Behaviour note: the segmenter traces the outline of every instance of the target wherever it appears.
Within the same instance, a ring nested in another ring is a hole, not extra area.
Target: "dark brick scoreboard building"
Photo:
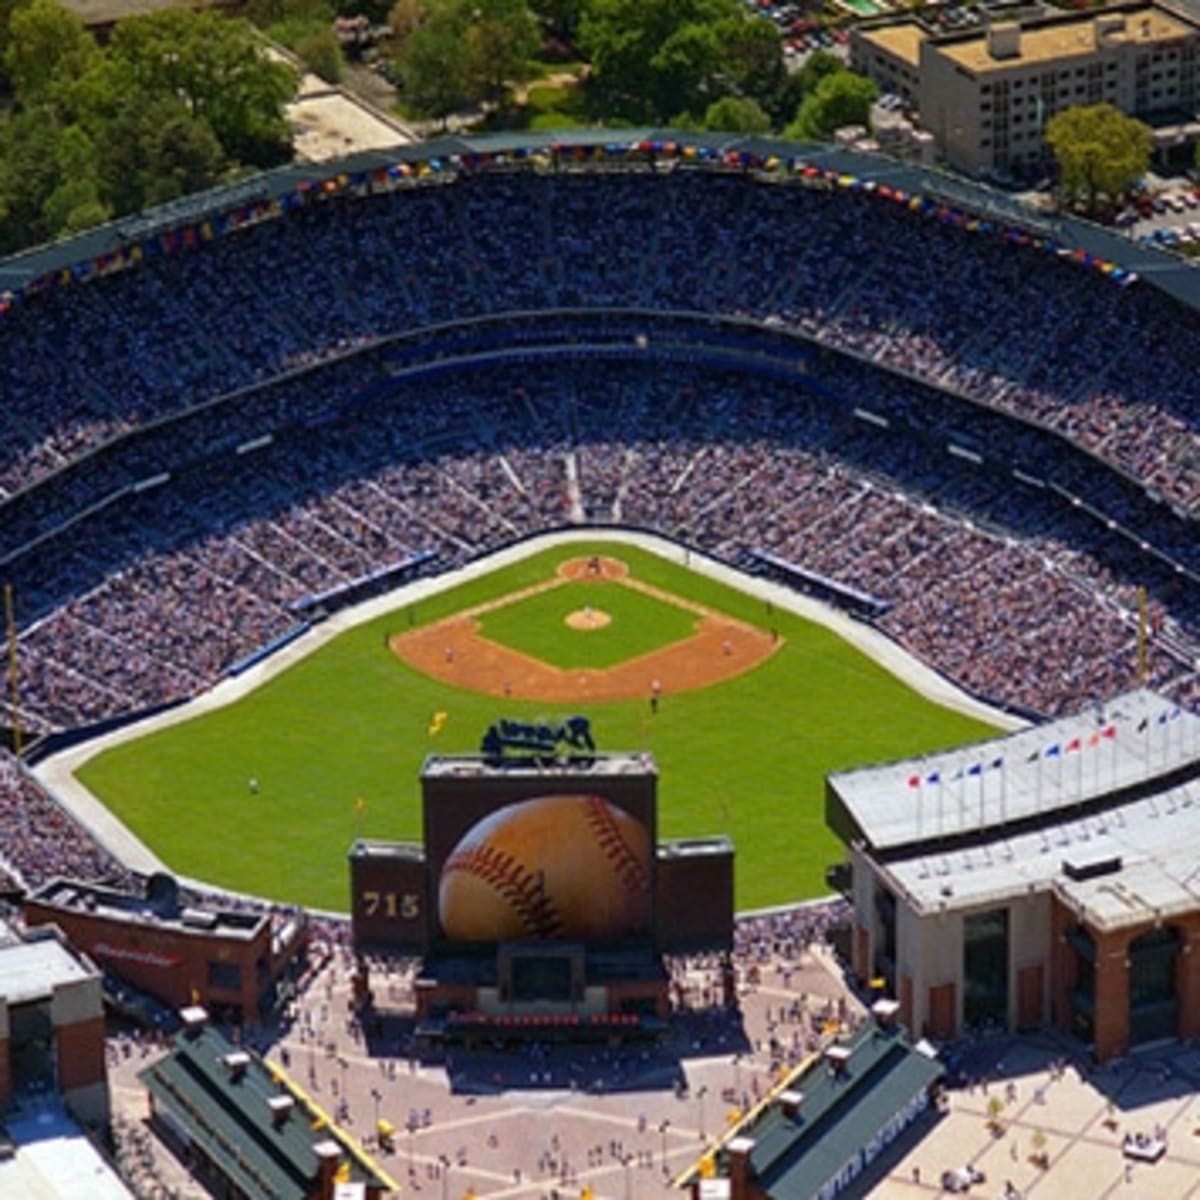
[[[424,1031],[440,1038],[520,1030],[526,1025],[573,1034],[646,1033],[667,1016],[670,1001],[663,954],[731,950],[733,933],[733,847],[725,837],[657,841],[657,766],[648,754],[591,754],[567,759],[498,761],[492,756],[429,757],[422,770],[423,838],[421,844],[358,840],[350,849],[353,936],[360,954],[395,953],[422,957],[417,987],[418,1019]]]

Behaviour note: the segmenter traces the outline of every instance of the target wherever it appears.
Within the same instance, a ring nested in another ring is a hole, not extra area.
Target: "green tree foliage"
[[[294,71],[264,58],[248,24],[176,9],[119,23],[106,47],[98,46],[75,17],[50,0],[0,0],[0,21],[8,18],[3,43],[4,66],[14,91],[12,108],[0,117],[0,253],[58,236],[213,185],[238,164],[269,165],[290,157],[291,139],[283,108],[294,92]],[[290,3],[315,4],[325,0],[286,0]]]
[[[1152,132],[1144,124],[1123,114],[1109,103],[1068,108],[1054,115],[1047,123],[1044,136],[1057,161],[1061,188],[1068,197],[1083,200],[1089,211],[1093,211],[1100,193],[1115,199],[1125,194],[1148,169],[1153,149]]]
[[[634,121],[663,122],[680,112],[704,112],[713,101],[727,95],[748,95],[761,100],[771,88],[779,86],[784,75],[778,33],[764,19],[747,16],[738,0],[589,0],[580,24],[579,43],[592,66],[591,88],[603,113]]]
[[[877,87],[871,80],[847,69],[825,76],[802,102],[794,120],[785,132],[788,137],[800,139],[827,139],[836,129],[850,125],[868,125],[871,106],[877,96]]]
[[[320,29],[314,29],[295,41],[293,48],[306,67],[324,81],[335,85],[341,78],[344,67],[342,51],[338,39],[331,26]]]
[[[31,0],[12,11],[9,22],[5,59],[5,72],[14,90],[24,103],[38,102],[47,98],[56,82],[83,73],[91,60],[99,55],[99,49],[77,16],[63,8],[54,0]]]
[[[576,37],[584,9],[586,5],[586,0],[531,0],[530,9],[549,34],[567,43],[573,43]]]
[[[5,200],[6,220],[0,231],[0,248],[6,253],[21,246],[46,240],[58,231],[47,226],[43,210],[46,199],[59,183],[57,149],[61,129],[53,110],[31,105],[0,124],[0,182]]]
[[[442,118],[463,107],[499,98],[509,83],[523,80],[527,74],[527,62],[539,46],[536,22],[524,0],[431,0],[422,16],[393,12],[393,18],[418,23],[404,40],[398,59],[405,101],[415,110],[429,117]]]
[[[120,22],[113,31],[108,53],[129,67],[137,89],[152,96],[173,95],[180,99],[192,117],[205,119],[230,158],[260,167],[284,162],[290,154],[290,132],[282,110],[295,88],[295,73],[289,66],[266,59],[259,51],[250,26],[243,20],[229,20],[213,12],[194,14],[182,9],[170,9]]]
[[[395,0],[388,14],[388,24],[397,49],[401,48],[409,36],[422,26],[428,15],[425,0]]]
[[[825,78],[842,72],[847,69],[838,57],[826,51],[818,50],[810,55],[795,76],[799,88],[805,96],[814,92]]]
[[[755,100],[745,97],[727,96],[713,102],[705,112],[704,128],[708,130],[760,134],[768,132],[771,125],[770,117]]]
[[[98,142],[101,174],[108,194],[119,212],[135,212],[213,185],[222,177],[226,161],[220,143],[205,121],[192,117],[179,102],[163,97],[150,104],[126,103],[104,127]]]

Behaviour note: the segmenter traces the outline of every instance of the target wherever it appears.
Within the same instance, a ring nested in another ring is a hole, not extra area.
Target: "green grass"
[[[536,113],[530,117],[526,126],[529,130],[541,132],[584,128],[589,126],[589,122],[580,117],[557,111]]]
[[[562,669],[609,667],[692,635],[699,617],[694,613],[613,582],[580,583],[564,584],[488,612],[479,618],[483,636]],[[589,606],[610,616],[610,625],[589,631],[573,629],[566,624],[568,614]]]
[[[737,845],[736,898],[741,910],[825,893],[824,868],[844,855],[823,820],[823,776],[834,769],[921,753],[987,735],[986,726],[925,701],[840,639],[821,628],[779,610],[768,616],[761,601],[631,547],[597,542],[546,552],[350,631],[234,705],[108,751],[85,765],[79,777],[176,871],[230,887],[340,911],[348,908],[347,847],[355,835],[405,839],[420,838],[419,768],[427,753],[475,751],[486,727],[498,717],[567,716],[544,705],[503,702],[435,682],[400,663],[384,644],[387,633],[431,621],[547,578],[568,557],[605,552],[628,563],[635,576],[754,624],[776,626],[786,643],[762,666],[714,688],[665,698],[653,718],[644,701],[588,707],[601,750],[650,749],[660,762],[660,836],[673,837],[728,833]],[[438,737],[428,735],[430,715],[439,709],[449,712],[448,724]],[[260,780],[260,794],[249,795],[247,780]],[[361,819],[354,816],[357,796],[366,800]]]

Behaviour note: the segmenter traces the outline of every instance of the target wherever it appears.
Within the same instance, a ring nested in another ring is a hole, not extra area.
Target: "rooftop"
[[[23,1200],[63,1200],[70,1197],[85,1197],[89,1200],[131,1200],[132,1195],[73,1120],[63,1111],[47,1107],[33,1115],[6,1121],[5,1127],[17,1147],[15,1156],[6,1160],[0,1159],[0,1196],[19,1197]]]
[[[759,1186],[774,1200],[812,1200],[860,1150],[866,1153],[889,1125],[897,1134],[906,1122],[902,1114],[916,1115],[924,1106],[929,1086],[945,1072],[941,1063],[922,1050],[915,1049],[900,1030],[869,1025],[845,1046],[844,1066],[835,1071],[823,1058],[790,1083],[790,1089],[737,1129],[738,1138],[751,1139],[750,1164]]]
[[[1096,21],[1104,18],[1104,14],[1092,12],[1070,20],[1021,29],[1018,52],[1003,58],[996,57],[989,51],[987,31],[965,38],[937,42],[937,52],[968,71],[979,74],[1011,70],[1061,59],[1094,55],[1100,47]],[[1124,27],[1109,36],[1113,45],[1150,45],[1195,35],[1196,31],[1182,21],[1155,7],[1149,6],[1116,14],[1124,18]]]
[[[830,822],[841,834],[862,839],[871,850],[887,852],[938,840],[987,837],[986,831],[1028,821],[1051,825],[1126,789],[1153,790],[1156,780],[1169,781],[1180,773],[1200,771],[1200,717],[1145,689],[1120,696],[1087,711],[1005,736],[930,756],[829,775]]]
[[[862,30],[860,34],[861,40],[871,44],[901,59],[914,70],[919,66],[920,48],[929,35],[920,25],[913,21],[906,21]]]
[[[0,946],[0,997],[11,1006],[48,998],[57,986],[90,978],[96,975],[70,948],[54,936],[34,936],[24,941]],[[7,1194],[0,1187],[0,1194]]]
[[[246,1196],[268,1200],[305,1200],[318,1173],[322,1145],[330,1143],[341,1156],[347,1179],[392,1189],[396,1186],[333,1125],[328,1116],[276,1068],[267,1066],[258,1056],[241,1050],[209,1025],[177,1034],[172,1052],[138,1075],[160,1106],[173,1115],[224,1169]]]
[[[58,877],[28,896],[28,901],[61,910],[144,924],[149,923],[180,932],[248,939],[256,937],[271,917],[261,912],[247,912],[211,907],[179,906],[170,899],[157,902],[143,895],[106,888]]]
[[[1051,890],[1090,926],[1105,931],[1200,909],[1200,872],[1195,847],[1200,844],[1200,779],[1090,815],[1061,814],[1052,825],[1007,837],[1002,830],[981,844],[943,852],[915,850],[886,864],[884,870],[920,911],[977,907],[1023,893]]]
[[[497,775],[508,777],[551,777],[586,774],[599,778],[618,776],[657,774],[657,765],[652,755],[644,752],[617,752],[613,753],[590,753],[586,755],[561,758],[554,761],[541,760],[537,765],[526,758],[506,760],[499,766],[480,755],[427,756],[421,772],[423,778],[482,777]]]

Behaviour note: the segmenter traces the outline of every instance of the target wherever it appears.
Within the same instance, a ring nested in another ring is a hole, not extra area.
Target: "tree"
[[[805,98],[797,112],[795,121],[786,130],[786,136],[799,139],[826,139],[838,128],[853,125],[868,126],[871,106],[877,95],[876,85],[870,80],[854,72],[844,70],[824,77],[812,93]]]
[[[77,16],[63,8],[54,0],[30,0],[13,12],[9,24],[5,62],[5,70],[19,101],[27,104],[45,99],[57,79],[77,76],[86,70],[90,61],[99,54],[98,47]]]
[[[770,128],[770,118],[757,102],[751,98],[727,96],[713,102],[705,112],[704,127],[709,130],[758,134],[766,133]]]
[[[782,60],[778,36],[762,18],[746,16],[738,0],[589,0],[580,25],[579,44],[591,63],[590,89],[602,113],[634,121],[664,122],[680,112],[700,113],[723,95],[748,95],[763,102],[769,89],[783,85]]]
[[[343,55],[339,41],[332,28],[328,27],[313,30],[296,41],[293,48],[306,67],[324,81],[335,85],[341,78],[344,67]]]
[[[1094,212],[1101,193],[1114,200],[1123,196],[1148,169],[1153,149],[1152,132],[1142,123],[1127,116],[1109,103],[1066,108],[1047,121],[1044,136],[1058,163],[1060,186],[1069,197],[1084,200],[1088,212]]]
[[[402,47],[405,40],[424,23],[428,15],[425,0],[396,0],[388,14],[388,24],[398,48]]]
[[[451,114],[467,106],[471,96],[467,51],[457,28],[447,21],[431,17],[410,34],[404,43],[397,61],[402,81],[403,95],[407,105],[417,113],[427,117],[443,120]]]
[[[526,78],[528,58],[536,51],[538,39],[536,23],[524,0],[430,0],[423,20],[405,40],[397,60],[407,102],[421,114],[441,119],[460,108],[500,97],[508,84]],[[407,15],[393,11],[396,18],[408,20]]]
[[[295,73],[289,66],[263,57],[248,22],[231,20],[211,12],[195,14],[183,9],[171,9],[119,21],[113,32],[108,54],[127,67],[136,88],[148,96],[177,96],[193,118],[204,118],[229,157],[256,166],[274,165],[290,157],[291,133],[283,109],[295,91]]]
[[[525,0],[460,0],[456,5],[460,21],[465,25],[464,38],[468,51],[468,78],[474,100],[490,100],[499,98],[509,83],[524,81],[528,73],[528,62],[538,48],[539,36],[536,21]]]
[[[530,7],[534,15],[551,35],[567,43],[574,42],[581,19],[587,0],[531,0]]]
[[[0,250],[6,252],[47,239],[51,234],[43,210],[46,200],[59,182],[57,152],[61,129],[55,113],[47,108],[29,105],[0,124],[0,189],[4,196],[6,219],[0,231]]]
[[[847,69],[841,60],[834,55],[824,50],[818,50],[811,54],[800,69],[795,75],[798,85],[805,96],[814,92],[822,81],[829,76],[839,74]]]
[[[180,102],[166,96],[146,103],[131,99],[102,129],[97,139],[101,177],[104,183],[104,192],[119,214],[135,212],[214,185],[222,178],[226,158],[214,133],[204,120],[192,117]]]
[[[59,181],[42,205],[42,216],[48,232],[53,235],[76,233],[108,219],[113,213],[100,197],[100,176],[97,169],[96,147],[83,129],[76,125],[70,125],[62,132],[55,154]]]

